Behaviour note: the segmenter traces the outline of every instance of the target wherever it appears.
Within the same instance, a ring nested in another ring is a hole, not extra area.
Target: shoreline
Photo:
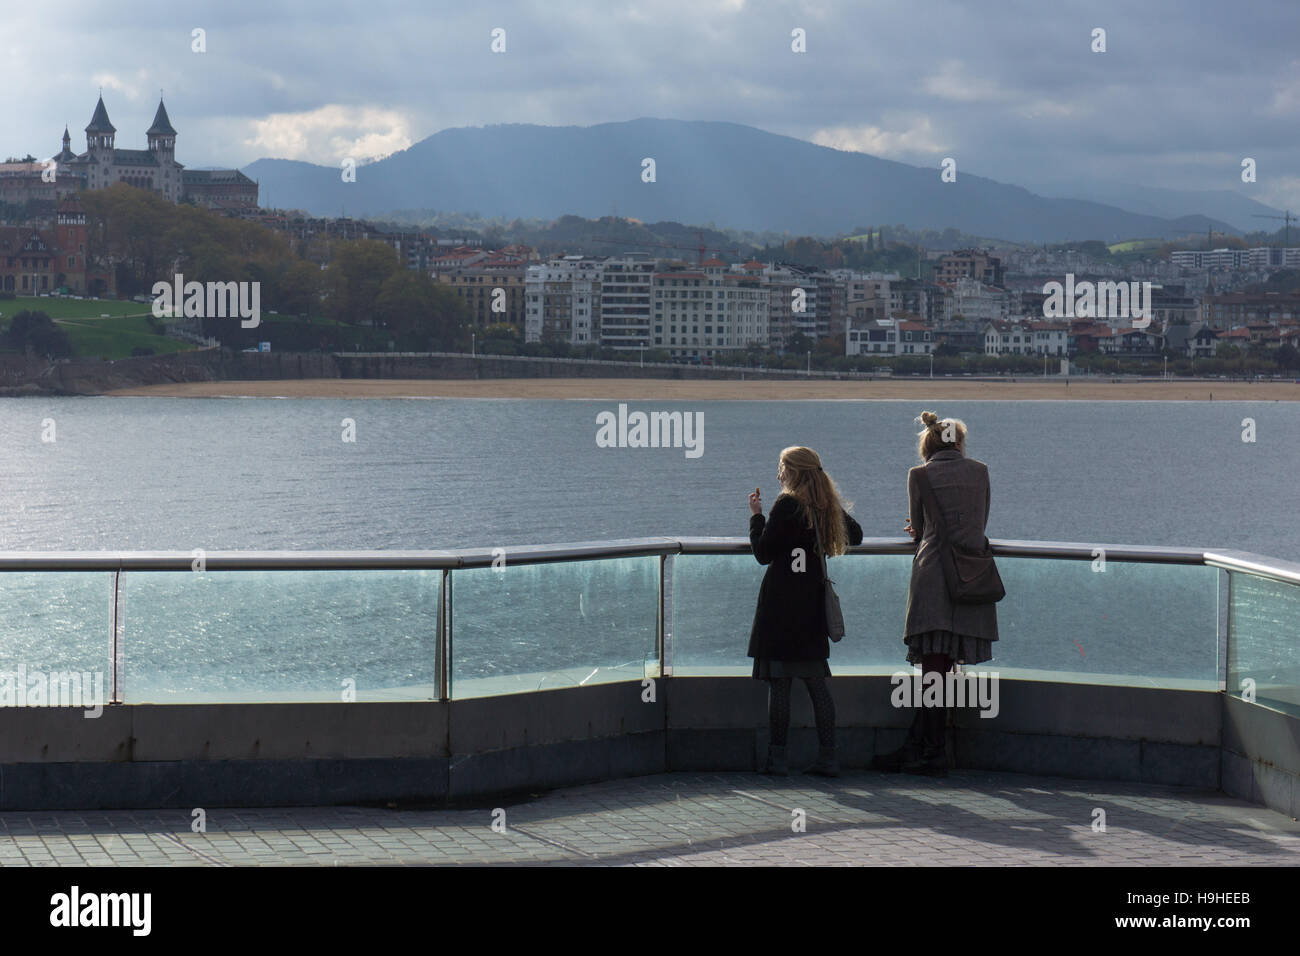
[[[1300,383],[1232,381],[1150,381],[1068,380],[965,381],[945,379],[850,381],[777,381],[584,378],[416,379],[321,379],[211,381],[163,384],[108,390],[102,394],[114,397],[388,399],[411,398],[486,398],[509,399],[808,401],[849,400],[1126,401],[1300,401]]]

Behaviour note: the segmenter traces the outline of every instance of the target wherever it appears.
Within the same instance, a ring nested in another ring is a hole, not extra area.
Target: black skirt
[[[908,648],[907,657],[908,662],[919,666],[922,662],[922,655],[931,654],[944,654],[961,664],[978,664],[992,659],[992,642],[986,639],[957,634],[944,630],[933,630],[922,633],[909,635],[903,639]]]
[[[752,675],[754,679],[768,680],[776,678],[811,678],[832,676],[827,660],[783,661],[758,657],[754,659]]]

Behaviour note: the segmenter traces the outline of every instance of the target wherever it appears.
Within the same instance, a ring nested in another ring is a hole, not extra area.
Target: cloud
[[[998,102],[1008,98],[1008,94],[993,80],[986,77],[973,77],[968,73],[964,64],[955,60],[948,60],[941,64],[938,73],[927,77],[922,84],[923,91],[939,98],[962,103],[987,102]]]
[[[329,104],[306,112],[272,114],[262,119],[252,121],[253,132],[243,143],[268,155],[331,165],[345,158],[361,159],[379,157],[407,148],[413,143],[409,120],[397,110]]]
[[[120,92],[132,101],[139,100],[142,95],[149,96],[149,85],[150,75],[145,69],[137,69],[133,78],[122,74],[110,72],[100,72],[92,74],[91,79],[96,86],[102,87],[105,92]]]
[[[889,159],[924,158],[946,151],[949,147],[938,141],[929,118],[919,117],[913,121],[909,129],[891,130],[874,125],[829,127],[816,131],[811,138],[813,143],[842,150],[860,152]]]
[[[1268,111],[1271,115],[1294,116],[1300,113],[1300,60],[1292,60],[1289,66],[1288,75],[1285,81],[1278,81]]]

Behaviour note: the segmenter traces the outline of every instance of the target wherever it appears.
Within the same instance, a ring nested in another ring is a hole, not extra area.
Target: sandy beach
[[[480,398],[640,400],[933,400],[1300,401],[1300,385],[1295,382],[1099,381],[1020,380],[1001,382],[930,379],[879,381],[780,381],[528,378],[524,379],[424,380],[320,379],[178,383],[113,390],[108,395],[207,398],[230,397],[338,398]]]

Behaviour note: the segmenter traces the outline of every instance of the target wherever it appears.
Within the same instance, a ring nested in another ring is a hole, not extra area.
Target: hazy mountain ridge
[[[1243,230],[1196,212],[1172,218],[1127,210],[1088,199],[1050,198],[958,170],[956,183],[942,183],[939,170],[816,145],[734,123],[643,119],[583,127],[551,127],[517,124],[444,130],[357,171],[356,183],[343,183],[340,168],[289,160],[260,159],[243,170],[261,183],[264,202],[279,208],[300,208],[319,215],[369,216],[401,209],[429,208],[470,212],[489,217],[554,218],[567,214],[595,218],[615,212],[647,221],[715,222],[720,227],[828,236],[865,224],[903,223],[914,229],[954,227],[964,232],[1029,242],[1099,239],[1113,241],[1140,236],[1168,238],[1210,230],[1237,235]],[[656,160],[656,183],[641,181],[642,159]]]

